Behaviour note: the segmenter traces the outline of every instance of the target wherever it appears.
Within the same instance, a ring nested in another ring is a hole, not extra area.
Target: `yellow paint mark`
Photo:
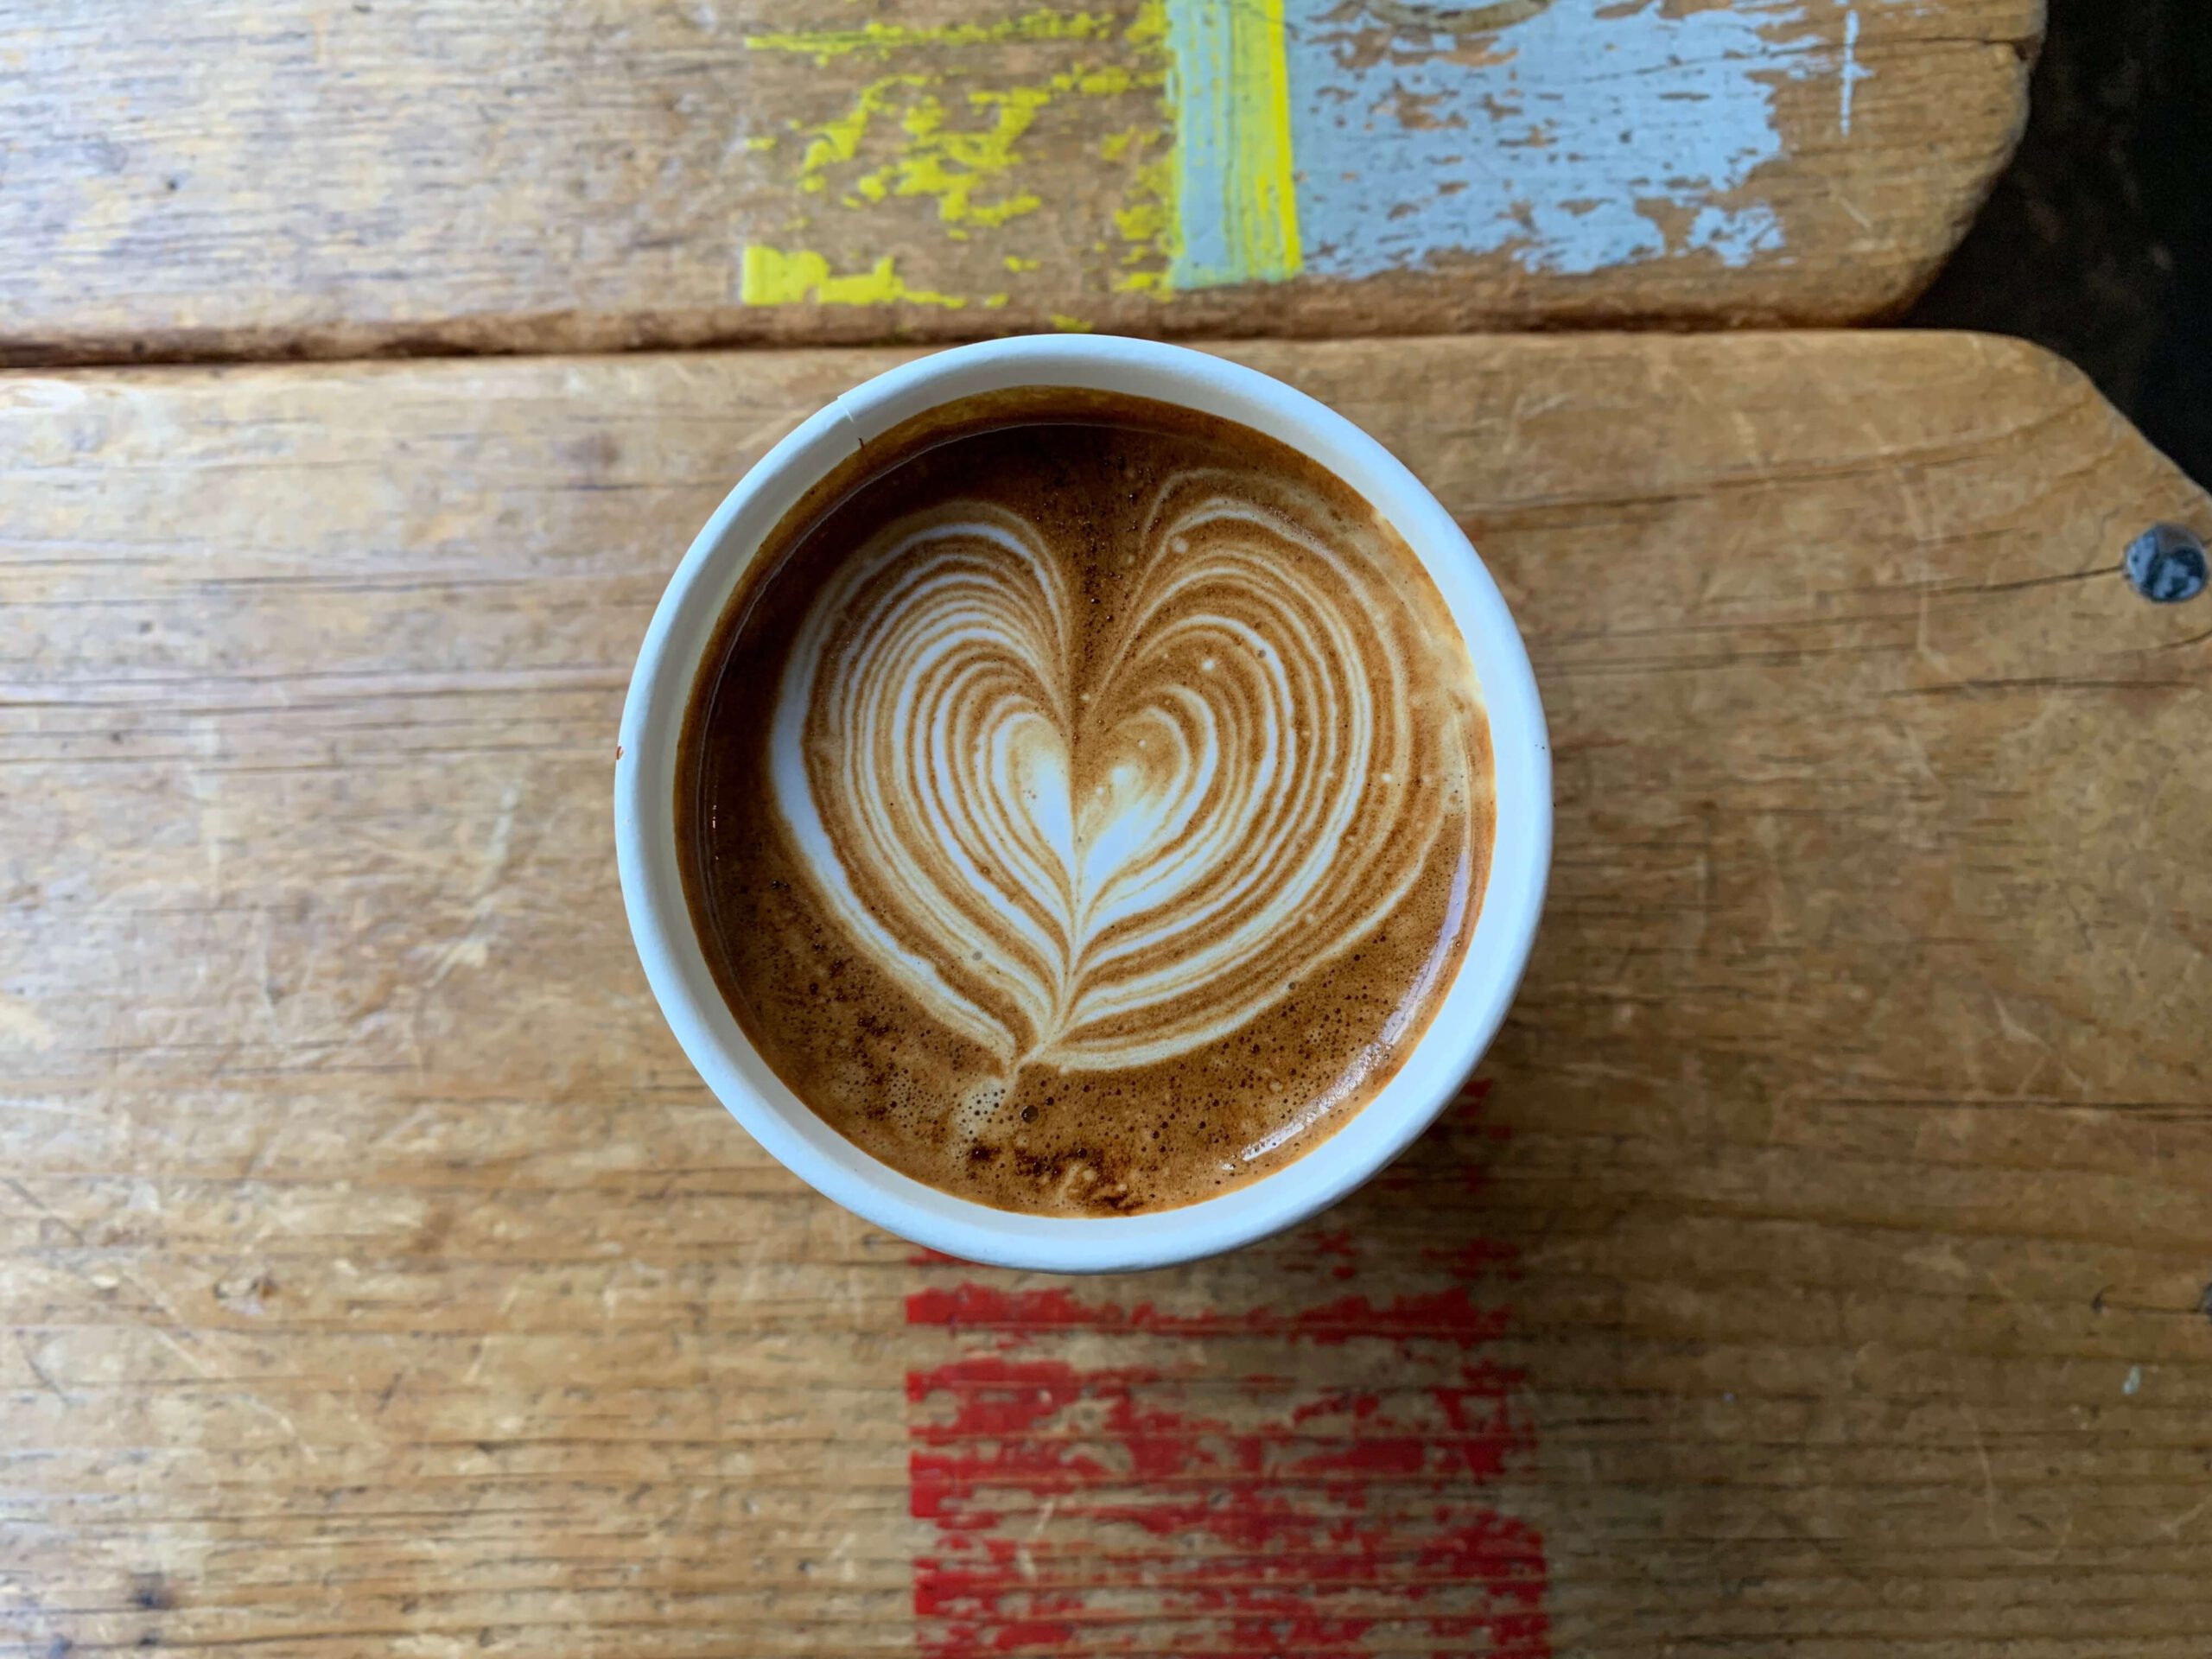
[[[770,33],[744,37],[744,45],[753,49],[790,52],[811,55],[818,65],[826,65],[838,57],[865,50],[886,58],[893,51],[918,46],[968,46],[1020,41],[1086,41],[1109,37],[1115,20],[1109,15],[1082,12],[1062,13],[1039,8],[1022,15],[982,24],[966,22],[918,27],[870,22],[858,29]]]
[[[971,108],[989,117],[989,124],[976,131],[948,128],[945,107],[935,97],[925,97],[907,111],[900,122],[906,141],[899,156],[869,176],[889,194],[906,198],[925,196],[936,199],[940,219],[951,226],[976,225],[991,228],[1041,207],[1041,200],[1031,192],[1019,191],[991,200],[977,200],[978,188],[1007,177],[1019,158],[1015,145],[1055,94],[1052,87],[1021,87],[1005,92],[971,92],[967,98]]]
[[[1165,130],[1132,130],[1121,154],[1135,161],[1131,186],[1122,205],[1114,211],[1115,226],[1126,246],[1121,262],[1124,269],[1111,283],[1116,292],[1142,292],[1165,299],[1172,291],[1171,274],[1177,234],[1174,208],[1175,168],[1171,143]]]
[[[776,135],[757,135],[746,137],[744,147],[748,152],[758,153],[771,151],[777,146],[778,139]]]
[[[1055,329],[1063,332],[1083,333],[1091,332],[1094,325],[1082,319],[1064,314],[1054,313],[1050,315],[1049,320]]]
[[[918,27],[872,23],[856,29],[752,35],[746,43],[758,49],[811,54],[822,64],[854,53],[888,59],[906,48],[1022,41],[1110,41],[1119,31],[1121,62],[1071,61],[1026,85],[955,88],[971,65],[908,54],[894,72],[839,89],[844,107],[817,124],[789,123],[803,156],[796,171],[794,200],[817,198],[861,213],[895,199],[933,200],[944,238],[962,243],[1040,211],[1046,193],[1026,187],[1024,146],[1043,113],[1065,101],[1154,93],[1135,107],[1140,120],[1100,142],[1098,155],[1128,181],[1112,213],[1117,242],[1098,242],[1102,276],[1116,291],[1166,295],[1176,241],[1167,0],[1141,0],[1126,27],[1109,14],[1039,9],[995,22]],[[838,276],[810,253],[747,251],[742,291],[748,302],[955,302],[955,296],[911,293],[887,264]],[[1043,268],[1041,259],[1005,254],[1005,270],[1018,276]],[[978,294],[958,301],[995,309],[1010,299]],[[786,226],[785,245],[800,239]]]
[[[1155,122],[1109,135],[1101,143],[1102,158],[1135,164],[1128,192],[1114,213],[1116,227],[1124,244],[1119,272],[1110,282],[1116,292],[1144,293],[1165,301],[1173,292],[1173,275],[1179,245],[1176,205],[1176,174],[1173,94],[1163,97]],[[1124,38],[1160,67],[1158,74],[1146,76],[1146,84],[1168,88],[1168,0],[1143,0]]]
[[[1297,212],[1288,72],[1284,20],[1284,0],[1266,0],[1264,22],[1253,45],[1254,105],[1249,118],[1251,163],[1248,166],[1254,200],[1249,256],[1255,268],[1278,266],[1285,277],[1294,273],[1302,266],[1302,247]]]
[[[1146,85],[1162,84],[1165,79],[1138,75],[1122,65],[1109,65],[1098,68],[1079,68],[1066,76],[1055,76],[1053,85],[1062,88],[1064,82],[1082,95],[1093,97],[1118,95]]]
[[[853,160],[874,118],[890,108],[895,94],[902,89],[928,87],[940,78],[915,73],[886,76],[862,87],[845,112],[805,130],[811,137],[801,168],[802,188],[816,192],[824,188],[823,171],[831,165]]]
[[[810,137],[798,179],[801,190],[819,194],[829,188],[830,169],[854,161],[880,118],[899,106],[898,150],[888,161],[853,180],[839,200],[855,208],[892,198],[933,198],[951,239],[966,240],[968,227],[995,228],[1043,207],[1042,199],[1027,189],[989,196],[983,193],[1008,178],[1021,158],[1019,144],[1042,111],[1063,97],[1107,97],[1165,83],[1165,71],[1139,74],[1122,65],[1095,68],[1079,66],[1032,86],[967,92],[968,108],[987,119],[979,129],[950,126],[946,104],[931,89],[943,84],[941,76],[909,73],[884,76],[861,87],[843,112],[804,131]]]
[[[986,296],[982,302],[982,308],[986,309],[996,309],[1004,308],[1010,301],[1010,293],[1001,291]]]
[[[816,251],[802,250],[787,252],[753,245],[743,250],[741,296],[745,304],[764,306],[812,302],[825,304],[867,305],[906,302],[963,309],[968,302],[964,298],[911,288],[897,275],[893,256],[882,256],[866,271],[839,275],[832,273],[826,257]]]

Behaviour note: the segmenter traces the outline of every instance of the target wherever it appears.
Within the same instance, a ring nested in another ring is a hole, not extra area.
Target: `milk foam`
[[[979,499],[950,501],[888,524],[836,569],[807,609],[778,687],[767,750],[776,805],[834,916],[855,945],[936,1018],[1013,1069],[1034,1060],[1071,1071],[1131,1067],[1171,1058],[1232,1033],[1382,922],[1421,872],[1448,812],[1465,810],[1465,746],[1421,741],[1405,628],[1376,625],[1402,605],[1379,564],[1338,545],[1293,491],[1255,504],[1230,475],[1193,467],[1154,489],[1119,601],[1105,616],[1071,587],[1068,557],[1022,516]]]

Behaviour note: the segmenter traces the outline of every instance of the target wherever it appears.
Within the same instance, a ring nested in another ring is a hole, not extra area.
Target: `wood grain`
[[[1697,324],[1857,321],[1905,303],[1954,245],[2019,134],[2043,0],[1548,0],[1490,7],[1285,0],[1249,30],[1207,0],[1101,0],[1097,9],[912,0],[880,19],[849,9],[630,0],[534,0],[490,9],[462,0],[216,0],[182,8],[0,3],[0,364],[603,349],[772,340],[808,342],[963,337],[1058,326],[1149,333],[1334,335],[1640,321]]]
[[[2158,518],[2212,531],[2212,507],[2056,359],[1969,336],[1857,334],[1249,344],[1230,353],[1313,390],[1400,451],[1474,533],[1530,638],[1558,755],[1558,862],[1545,932],[1482,1090],[1378,1185],[1288,1238],[1192,1269],[1071,1286],[913,1258],[783,1175],[704,1095],[661,1024],[631,953],[612,874],[608,774],[620,693],[652,603],[696,524],[777,435],[894,353],[813,353],[94,372],[0,379],[0,1649],[45,1656],[133,1645],[306,1654],[1262,1653],[2176,1655],[2201,1652],[2212,1559],[2211,1081],[2206,1067],[2212,906],[2212,611],[2145,604],[2116,571],[2126,540]]]

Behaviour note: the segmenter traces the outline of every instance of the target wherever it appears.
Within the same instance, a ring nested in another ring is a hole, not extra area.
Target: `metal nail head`
[[[2123,566],[2129,582],[2143,598],[2157,603],[2176,603],[2195,598],[2208,584],[2208,556],[2203,540],[2184,526],[2160,522],[2145,531],[2128,544]]]

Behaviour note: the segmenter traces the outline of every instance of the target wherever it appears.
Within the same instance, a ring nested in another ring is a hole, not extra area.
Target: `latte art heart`
[[[944,1025],[1011,1069],[1035,1059],[1070,1071],[1122,1068],[1167,1059],[1230,1034],[1376,932],[1422,868],[1449,812],[1465,809],[1465,753],[1417,715],[1414,626],[1381,572],[1303,524],[1197,468],[1154,491],[1127,568],[1086,584],[1024,517],[976,499],[951,501],[886,524],[812,596],[778,684],[767,752],[776,810],[803,850],[827,909],[855,946]]]
[[[679,744],[675,802],[684,899],[725,1005],[756,1054],[808,1110],[866,1154],[956,1198],[1039,1215],[1132,1215],[1203,1201],[1308,1156],[1390,1086],[1440,1014],[1476,932],[1497,819],[1488,730],[1473,664],[1430,569],[1372,504],[1312,458],[1236,422],[1122,394],[1041,385],[954,400],[871,438],[815,486],[753,549],[700,664]]]

